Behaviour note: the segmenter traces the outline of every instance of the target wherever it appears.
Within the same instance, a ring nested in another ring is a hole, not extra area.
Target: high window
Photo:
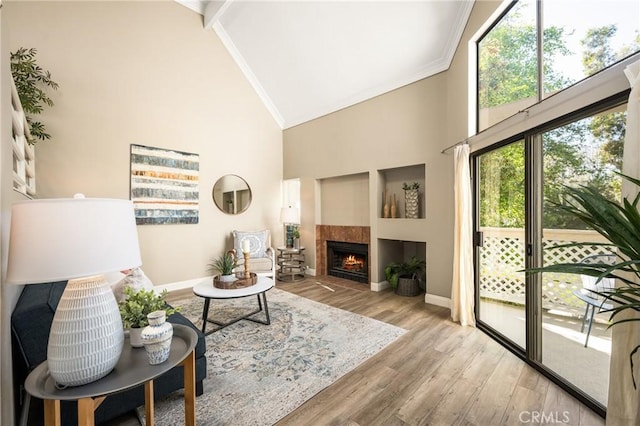
[[[594,2],[581,2],[520,0],[512,2],[500,19],[477,42],[478,75],[477,98],[477,130],[481,131],[598,72],[640,50],[640,3],[636,1]]]

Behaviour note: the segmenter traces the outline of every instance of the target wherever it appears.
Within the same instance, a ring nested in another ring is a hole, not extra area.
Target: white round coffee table
[[[266,325],[270,325],[270,320],[267,303],[266,292],[274,287],[274,281],[270,278],[258,276],[256,284],[248,287],[235,289],[221,289],[213,286],[213,280],[211,279],[200,282],[193,287],[194,295],[205,298],[202,319],[202,330],[203,334],[207,335],[233,324],[243,319]],[[208,318],[209,308],[211,299],[232,299],[252,296],[257,295],[258,305],[258,309],[225,323],[213,320]],[[266,316],[266,320],[262,320],[250,317],[255,314],[264,311]],[[217,325],[218,328],[205,333],[207,322]]]

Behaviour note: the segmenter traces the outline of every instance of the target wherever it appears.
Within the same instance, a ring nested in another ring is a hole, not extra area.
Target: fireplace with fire
[[[327,241],[327,273],[329,275],[364,283],[369,283],[368,270],[368,244],[331,241]]]

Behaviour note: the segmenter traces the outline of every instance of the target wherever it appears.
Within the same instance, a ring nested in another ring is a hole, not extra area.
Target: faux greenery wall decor
[[[50,107],[54,105],[53,101],[49,97],[43,88],[50,88],[56,91],[59,86],[56,82],[52,80],[50,72],[43,69],[37,64],[36,59],[37,50],[34,48],[20,48],[16,51],[11,53],[10,59],[11,65],[11,71],[21,103],[23,109],[28,123],[30,132],[32,137],[27,142],[34,145],[38,140],[48,140],[52,136],[45,131],[45,126],[40,122],[35,120],[32,116],[41,113],[45,105]]]

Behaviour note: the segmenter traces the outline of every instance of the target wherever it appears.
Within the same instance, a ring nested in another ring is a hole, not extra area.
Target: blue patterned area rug
[[[267,293],[271,324],[265,325],[242,321],[207,336],[207,377],[204,383],[204,394],[196,399],[196,413],[197,425],[209,426],[232,425],[272,425],[322,390],[375,354],[402,335],[405,330],[379,321],[315,302],[275,288]],[[184,405],[181,391],[177,392],[157,402],[155,408],[156,424],[160,426],[180,424],[184,423]],[[256,297],[247,298],[224,301],[212,300],[209,315],[217,320],[237,316],[243,311],[251,311],[257,307]],[[203,299],[195,297],[174,305],[182,307],[182,313],[200,327]],[[258,313],[255,317],[263,319],[265,314]],[[144,406],[138,413],[144,417]]]

